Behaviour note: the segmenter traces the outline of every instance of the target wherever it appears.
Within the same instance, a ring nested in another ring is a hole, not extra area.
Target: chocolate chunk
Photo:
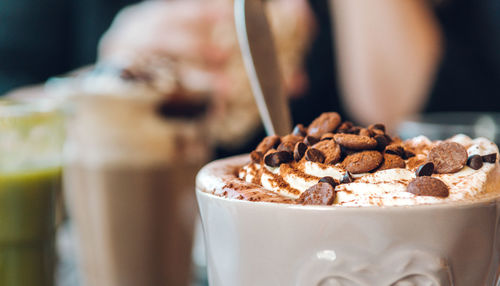
[[[295,152],[294,151],[294,144],[291,142],[283,142],[278,146],[277,150],[280,151],[285,151],[291,153]]]
[[[307,129],[301,124],[297,124],[294,128],[292,132],[293,135],[298,136],[302,136],[302,137],[306,136],[307,132]]]
[[[428,155],[428,160],[434,163],[436,173],[454,173],[462,169],[465,165],[467,161],[467,152],[465,148],[458,143],[454,142],[442,142],[435,146],[431,149]]]
[[[353,127],[353,123],[348,121],[344,122],[339,126],[335,132],[338,133],[348,133],[349,129]]]
[[[349,134],[353,134],[358,135],[360,133],[361,129],[361,128],[357,126],[354,126],[350,128],[347,132]]]
[[[307,146],[307,145],[301,142],[297,142],[294,148],[294,152],[293,154],[295,161],[300,161],[304,155],[308,147]]]
[[[297,202],[306,205],[329,205],[333,204],[336,195],[333,187],[329,183],[325,183],[321,182],[312,186],[302,193]]]
[[[377,141],[373,138],[367,136],[363,136],[351,134],[335,134],[334,141],[340,145],[349,149],[358,150],[374,149],[377,145]]]
[[[273,136],[268,136],[263,139],[259,144],[256,149],[256,151],[258,151],[264,154],[270,150],[270,149],[275,148],[280,144],[280,137],[276,135],[271,135]]]
[[[257,151],[252,151],[250,154],[251,161],[255,163],[260,164],[263,158],[263,154],[261,152]]]
[[[303,141],[306,145],[311,146],[315,144],[320,141],[317,137],[311,136],[306,136]]]
[[[475,170],[476,170],[480,169],[483,165],[483,160],[481,156],[479,155],[472,155],[468,157],[467,161],[467,165],[471,168]]]
[[[271,167],[278,167],[282,164],[291,162],[293,160],[292,155],[291,153],[284,151],[272,151],[265,155],[264,160],[265,164]]]
[[[326,177],[321,178],[318,183],[326,183],[330,184],[334,189],[338,184],[333,178],[329,176],[324,176]]]
[[[436,178],[428,176],[423,176],[415,178],[411,181],[407,187],[407,191],[417,196],[431,196],[440,197],[444,198],[449,196],[449,189],[447,185],[442,181]]]
[[[410,151],[411,150],[404,149],[404,155],[403,159],[407,160],[408,159],[413,157],[416,156],[414,152]]]
[[[373,130],[369,130],[375,135],[372,136],[379,135],[386,135],[382,130],[376,129],[371,129]]]
[[[383,157],[381,153],[377,151],[363,151],[347,156],[342,163],[343,167],[351,173],[356,174],[368,172],[373,170],[379,166],[383,162]]]
[[[434,170],[434,164],[431,162],[426,162],[418,167],[415,172],[415,174],[417,177],[426,176],[430,176],[433,174]]]
[[[323,161],[327,164],[335,164],[340,161],[341,157],[341,149],[339,145],[332,140],[324,140],[326,141],[321,141],[312,146],[313,148],[318,150],[322,152],[325,157],[325,161]]]
[[[379,124],[373,124],[368,127],[369,130],[379,130],[383,132],[384,134],[386,130],[386,128],[384,124],[377,123]]]
[[[483,155],[482,158],[483,162],[490,163],[495,163],[497,158],[497,153],[493,153],[491,154]]]
[[[321,141],[326,140],[332,140],[334,138],[334,134],[332,133],[326,133],[322,135],[320,139]]]
[[[385,153],[397,155],[401,157],[403,157],[405,153],[404,150],[404,149],[400,144],[395,143],[388,145],[385,149]]]
[[[341,154],[342,158],[346,158],[345,157],[353,154],[359,152],[356,150],[354,150],[346,148],[341,146]]]
[[[323,153],[317,149],[311,148],[310,148],[305,152],[305,156],[306,160],[313,162],[322,163],[324,163],[325,159],[325,157]]]
[[[307,135],[311,136],[320,137],[325,133],[330,133],[334,131],[339,125],[341,121],[340,115],[335,112],[326,112],[328,113],[323,113],[310,124],[307,131]]]
[[[284,136],[281,138],[281,142],[283,143],[285,142],[292,143],[293,147],[297,142],[300,142],[304,140],[304,137],[302,136],[298,136],[291,134]]]
[[[342,178],[341,178],[340,182],[341,184],[345,184],[350,183],[354,181],[354,179],[349,171],[346,171]]]
[[[361,136],[365,136],[372,137],[375,135],[371,130],[365,128],[361,128],[359,132],[360,137]]]
[[[378,169],[379,170],[384,170],[396,168],[405,168],[405,161],[399,156],[392,154],[385,153],[383,156],[384,157],[384,161],[383,162]]]
[[[390,140],[387,135],[375,135],[373,138],[376,140],[377,144],[376,149],[381,151],[385,150],[386,146],[387,146],[390,144]]]

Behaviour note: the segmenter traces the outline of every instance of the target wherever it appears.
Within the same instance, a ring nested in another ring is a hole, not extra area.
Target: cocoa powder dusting
[[[288,165],[282,165],[280,170],[282,175],[283,176],[292,174],[305,180],[314,180],[316,181],[320,179],[320,177],[315,176],[308,174],[304,172],[300,169],[295,167],[297,165],[295,164],[292,164]]]
[[[271,191],[265,189],[258,185],[243,182],[237,179],[233,179],[226,183],[227,184],[221,188],[223,189],[219,192],[212,192],[212,194],[223,197],[234,199],[252,201],[272,202],[277,203],[287,203],[292,204],[295,202],[289,198]]]
[[[284,190],[285,190],[289,193],[295,195],[300,195],[300,191],[294,188],[293,188],[279,175],[271,172],[265,168],[261,168],[264,169],[264,173],[272,177],[271,183],[272,187],[277,188]]]

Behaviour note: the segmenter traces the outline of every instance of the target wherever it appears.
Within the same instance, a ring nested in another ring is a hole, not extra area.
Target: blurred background
[[[405,118],[427,112],[457,111],[496,112],[499,106],[500,74],[500,21],[497,16],[500,4],[493,0],[472,1],[468,0],[415,0],[399,3],[395,0],[378,0],[368,4],[363,1],[322,0],[318,1],[295,0],[286,2],[274,0],[267,1],[281,59],[283,71],[295,122],[307,123],[322,111],[337,110],[346,118],[360,123],[385,122],[394,127]],[[63,74],[100,62],[115,62],[120,58],[129,61],[154,54],[174,58],[216,76],[206,79],[213,90],[221,112],[234,113],[234,100],[247,103],[248,88],[238,55],[232,19],[232,0],[193,1],[73,1],[51,0],[37,2],[5,0],[1,2],[0,53],[0,95],[31,85],[43,84],[50,77]],[[221,156],[248,150],[248,140],[258,141],[262,133],[256,114],[246,115],[247,119],[242,123],[240,135],[246,137],[229,148],[218,147]]]
[[[190,175],[187,179],[193,184],[169,183],[167,188],[194,188],[195,171],[209,160],[249,152],[265,135],[243,65],[236,38],[231,0],[153,0],[141,1],[117,0],[2,0],[0,4],[0,91],[1,97],[28,100],[57,97],[72,102],[71,119],[67,121],[68,143],[64,154],[72,150],[81,156],[64,162],[99,162],[105,165],[128,152],[136,153],[138,160],[165,158],[163,176],[170,177],[179,170]],[[337,111],[346,119],[362,125],[380,121],[404,138],[424,134],[433,139],[441,139],[456,133],[487,137],[500,143],[500,2],[495,0],[267,0],[266,7],[271,24],[294,123],[309,124],[320,112]],[[81,285],[81,276],[77,268],[78,245],[70,218],[77,217],[78,225],[88,224],[84,216],[70,211],[59,223],[57,286]],[[192,285],[204,285],[204,259],[199,227],[195,229]],[[87,188],[112,189],[115,181],[94,185],[85,184],[90,175],[83,176],[83,171],[69,171],[65,179],[65,187],[82,193]],[[179,158],[193,163],[183,169],[168,165]],[[88,232],[87,239],[102,236],[102,230],[79,227]],[[192,199],[180,209],[196,215],[197,211]],[[169,146],[168,152],[160,148],[158,153],[141,152],[151,146]],[[161,184],[150,178],[151,184],[137,188],[154,188]],[[77,99],[83,95],[93,95],[91,103]],[[164,119],[160,122],[150,117],[153,113]],[[159,228],[162,221],[154,221],[152,229]],[[90,205],[79,212],[94,212]],[[79,204],[86,198],[79,198],[72,205]],[[106,240],[112,245],[112,237],[101,237]],[[140,136],[144,141],[128,139]],[[89,275],[98,275],[84,267]],[[193,236],[187,231],[188,243]],[[97,222],[106,219],[96,215]],[[111,191],[110,196],[123,196]],[[141,180],[136,177],[129,185]],[[124,200],[134,200],[124,195]]]

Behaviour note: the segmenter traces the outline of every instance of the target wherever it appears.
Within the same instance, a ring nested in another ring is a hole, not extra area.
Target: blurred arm
[[[339,73],[343,91],[343,101],[347,109],[359,123],[382,122],[394,127],[403,117],[419,112],[427,98],[440,57],[442,46],[441,32],[429,4],[426,0],[329,0],[334,22]]]

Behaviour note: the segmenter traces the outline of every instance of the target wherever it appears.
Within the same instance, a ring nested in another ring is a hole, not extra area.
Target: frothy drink
[[[497,145],[484,138],[472,139],[461,134],[444,141],[431,141],[422,136],[405,141],[387,134],[383,125],[375,124],[365,128],[342,121],[336,112],[322,114],[307,127],[299,125],[287,136],[270,136],[265,138],[251,154],[213,162],[202,169],[197,178],[197,197],[205,233],[207,251],[209,280],[211,285],[394,285],[439,286],[494,285],[498,279],[499,253],[500,173]]]
[[[75,223],[81,255],[80,263],[86,285],[100,286],[173,285],[188,285],[190,277],[192,236],[196,209],[193,191],[195,173],[208,158],[210,149],[203,132],[203,120],[199,119],[187,101],[183,106],[187,114],[179,113],[179,101],[166,101],[148,97],[146,93],[132,94],[86,94],[72,98],[75,107],[68,125],[68,141],[66,150],[67,166],[65,172],[65,187],[70,213]],[[169,115],[169,104],[175,105],[175,116]]]

